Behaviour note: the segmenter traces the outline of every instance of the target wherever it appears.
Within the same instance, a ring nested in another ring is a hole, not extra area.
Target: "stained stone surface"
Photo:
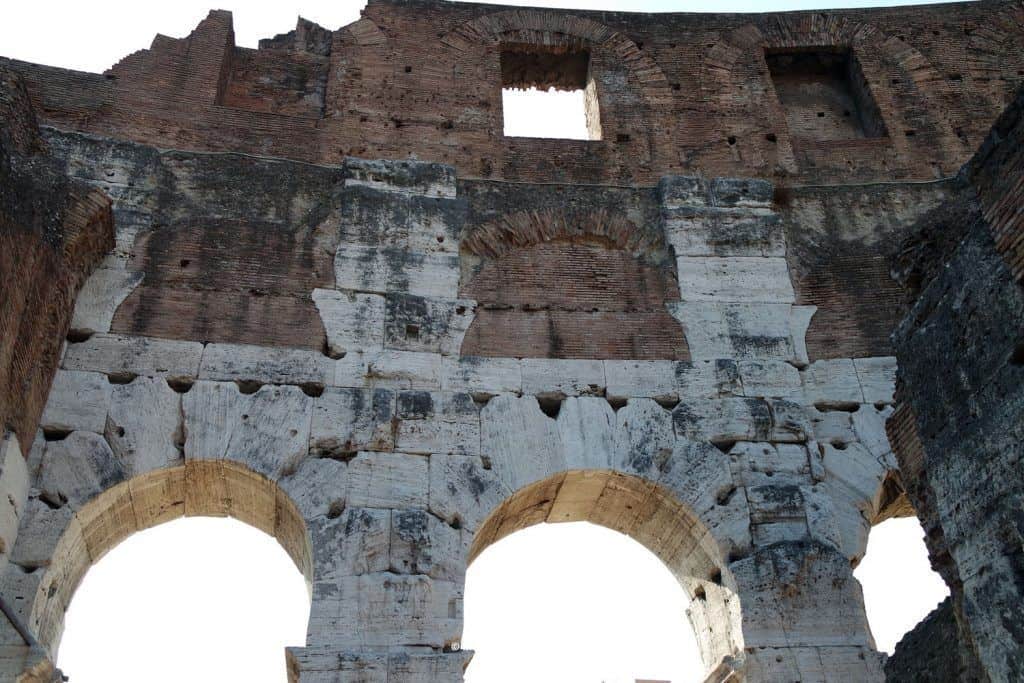
[[[0,65],[0,168],[0,286],[19,295],[0,301],[0,594],[39,643],[35,648],[0,619],[0,679],[51,681],[66,610],[85,571],[130,534],[182,516],[233,516],[276,537],[309,583],[312,605],[305,646],[287,649],[288,680],[305,683],[459,682],[474,653],[461,649],[465,568],[489,545],[531,524],[589,521],[631,536],[660,558],[685,588],[707,681],[910,681],[939,665],[979,680],[1018,680],[1024,671],[1020,616],[1021,266],[1020,101],[1012,106],[975,160],[954,179],[1024,74],[1021,7],[1010,0],[942,7],[756,15],[651,15],[371,0],[360,20],[333,33],[307,21],[252,50],[235,46],[230,13],[215,10],[185,39],[162,38],[98,76],[5,60]],[[953,601],[906,640],[888,663],[875,649],[854,572],[874,523],[916,510],[928,531],[933,563],[952,587]],[[580,73],[580,48],[586,48],[592,141],[503,138],[498,54],[511,43],[523,52],[505,77],[563,86]]]

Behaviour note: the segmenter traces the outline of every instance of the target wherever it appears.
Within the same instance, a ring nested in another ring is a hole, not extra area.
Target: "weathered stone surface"
[[[476,454],[480,452],[480,409],[470,394],[465,393],[423,392],[399,392],[397,402],[397,425],[396,448],[408,452],[426,454],[437,453]]]
[[[13,433],[9,433],[0,438],[0,577],[5,570],[17,537],[19,522],[25,509],[29,487],[29,474],[16,437]]]
[[[71,322],[71,328],[77,331],[90,332],[109,332],[113,318],[117,309],[134,289],[142,282],[145,273],[127,269],[123,261],[116,257],[108,257],[103,266],[97,269],[84,284],[77,300]]]
[[[49,400],[39,423],[43,429],[58,432],[67,432],[81,430],[102,433],[106,423],[106,416],[110,401],[111,386],[104,375],[95,372],[57,371],[51,391]]]
[[[320,314],[327,337],[326,346],[334,357],[340,357],[351,351],[371,351],[383,349],[384,335],[384,298],[379,295],[318,289],[313,292],[312,297]]]
[[[133,374],[137,375],[164,376],[172,379],[197,377],[204,345],[197,342],[187,342],[103,334],[95,334],[84,342],[69,344],[61,364],[65,369],[99,372],[111,375]]]
[[[204,380],[260,382],[278,384],[325,386],[334,383],[334,364],[331,359],[318,352],[296,349],[282,349],[240,345],[218,344],[208,344],[204,349],[199,370],[199,378]]]
[[[425,456],[403,453],[361,452],[349,463],[348,474],[349,483],[348,500],[350,505],[358,507],[396,508],[426,508],[429,500],[429,459]]]
[[[184,446],[184,457],[189,460],[229,460],[243,464],[272,480],[296,469],[308,454],[310,439],[310,424],[313,400],[296,387],[265,385],[252,394],[243,394],[234,383],[198,381],[181,399],[187,437]]]
[[[495,473],[503,484],[513,491],[565,469],[565,455],[562,449],[556,422],[543,413],[534,396],[514,397],[506,394],[491,399],[481,412],[481,454],[489,460]]]
[[[184,457],[183,446],[185,435],[182,413],[181,396],[171,389],[163,378],[138,377],[128,384],[111,386],[110,404],[104,434],[112,450],[130,477],[182,463]]]
[[[458,355],[466,332],[473,320],[475,302],[467,299],[453,300],[391,293],[386,298],[384,320],[384,347],[390,349],[436,353],[447,355]]]
[[[330,388],[314,401],[310,437],[310,449],[320,456],[344,458],[351,457],[359,450],[393,450],[395,441],[395,392],[382,389],[368,390],[364,389]]]

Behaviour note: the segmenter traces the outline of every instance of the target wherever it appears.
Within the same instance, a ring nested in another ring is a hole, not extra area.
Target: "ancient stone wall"
[[[638,15],[382,0],[369,5],[360,21],[332,33],[306,22],[252,51],[235,47],[229,13],[213,11],[187,39],[162,38],[98,76],[20,63],[55,176],[111,196],[116,239],[47,343],[67,342],[41,417],[20,440],[29,460],[4,468],[28,495],[22,512],[0,516],[19,535],[0,579],[0,592],[53,659],[59,646],[64,612],[87,568],[128,534],[183,515],[232,515],[277,537],[311,584],[312,607],[306,646],[289,651],[289,677],[303,681],[458,681],[472,654],[460,649],[464,570],[486,546],[532,523],[588,520],[632,536],[663,560],[686,588],[708,680],[883,680],[853,569],[863,556],[872,523],[910,511],[883,424],[893,413],[896,365],[889,334],[899,315],[899,289],[887,276],[889,255],[919,219],[975,210],[952,175],[1008,98],[1022,58],[1020,3],[996,1],[948,7],[774,15]],[[502,137],[501,84],[580,83],[585,55],[588,91],[598,103],[602,139],[581,141]],[[987,200],[1002,250],[1014,254],[1013,208]],[[0,627],[0,662],[11,671],[24,665],[23,637]],[[929,504],[918,503],[929,530],[945,523]],[[967,582],[951,561],[938,562],[948,582]],[[918,494],[921,469],[904,465]],[[1012,182],[992,196],[1016,196]]]
[[[461,178],[652,184],[666,174],[777,177],[789,184],[906,178],[928,179],[952,175],[978,145],[1024,75],[1023,11],[1017,0],[990,0],[946,6],[751,15],[574,12],[421,1],[373,0],[356,23],[331,33],[307,22],[254,50],[235,48],[230,13],[215,11],[184,39],[157,36],[150,49],[130,55],[101,76],[18,63],[45,123],[169,148],[231,150],[333,164],[345,157],[425,159],[455,165]],[[580,72],[579,55],[585,56],[602,139],[556,141],[503,137],[502,86],[548,83],[552,76],[524,71],[523,62],[553,74]],[[502,68],[501,54],[517,56],[520,66]]]
[[[1020,520],[1022,433],[1024,341],[1024,291],[1022,287],[1020,247],[1023,242],[1021,190],[1024,95],[1020,95],[996,125],[976,157],[965,167],[957,193],[949,202],[924,219],[900,252],[895,268],[912,302],[893,338],[900,361],[900,407],[889,426],[907,485],[925,526],[933,563],[949,584],[971,674],[983,680],[1014,680],[1024,673],[1020,631],[1022,620],[1020,592],[1022,533]]]

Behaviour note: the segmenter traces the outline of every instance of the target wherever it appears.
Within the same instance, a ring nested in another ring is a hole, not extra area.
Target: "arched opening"
[[[924,530],[916,516],[888,518],[871,529],[865,554],[854,573],[862,587],[868,621],[878,650],[892,654],[897,643],[949,595],[949,590],[939,574],[932,569],[924,539]]]
[[[91,566],[99,562],[129,536],[183,517],[230,517],[276,539],[304,579],[306,594],[301,607],[308,610],[312,577],[312,553],[305,522],[293,502],[274,482],[247,468],[227,461],[189,460],[184,465],[149,472],[108,488],[68,515],[66,506],[53,506],[51,523],[63,525],[44,569],[25,568],[25,581],[11,583],[19,593],[10,596],[16,603],[25,600],[28,626],[52,658],[57,660],[68,607]],[[167,587],[152,584],[147,577],[143,577],[145,590],[159,591]],[[176,656],[187,658],[189,653],[172,648],[165,642],[164,647],[175,651]],[[205,568],[211,573],[222,571],[221,567],[211,564]],[[265,597],[257,593],[251,599],[259,604]],[[284,679],[284,668],[277,670],[277,680]],[[155,680],[151,672],[147,672],[146,680]]]
[[[585,523],[602,527],[603,543],[598,543],[595,557],[627,548],[626,555],[640,553],[641,563],[649,569],[651,561],[662,568],[659,580],[670,577],[676,584],[661,607],[671,611],[674,598],[681,611],[675,617],[680,628],[692,628],[699,659],[680,666],[688,672],[685,680],[704,680],[705,675],[727,657],[743,650],[739,600],[735,593],[735,584],[713,535],[695,515],[659,485],[636,476],[608,470],[570,470],[529,485],[509,497],[491,513],[475,535],[470,551],[469,582],[475,574],[474,563],[488,548],[529,527],[541,526],[527,531],[544,543],[541,534],[558,533],[560,552],[572,553],[585,547],[576,541],[561,540],[573,532],[594,535],[569,524],[564,532],[552,532],[546,523]],[[536,620],[561,621],[558,607],[524,595],[522,599],[533,606]],[[513,633],[520,656],[537,648],[532,630]],[[485,674],[496,669],[493,655],[482,654],[480,679],[470,666],[469,681],[491,680]],[[469,584],[465,611],[472,630],[480,607],[474,604],[475,589]],[[595,680],[579,665],[572,679],[548,672],[541,680]],[[645,675],[642,671],[604,673],[604,680],[617,681],[624,675],[638,677]],[[603,598],[617,589],[616,585],[604,585],[592,599],[598,606]],[[678,656],[684,651],[690,638],[679,638],[672,654]],[[622,623],[613,625],[617,633],[638,629],[638,624]],[[497,554],[514,553],[523,541],[512,538],[509,552],[495,547]],[[558,661],[559,671],[573,673],[572,662]],[[618,567],[619,577],[629,577],[631,564]],[[549,553],[545,568],[560,561]],[[593,559],[593,564],[610,563],[611,559]],[[608,550],[609,531],[615,550]],[[476,636],[471,629],[469,646]],[[593,651],[589,659],[598,659]],[[486,560],[482,571],[488,572]]]
[[[242,680],[252,683],[280,683],[286,679],[285,646],[304,645],[310,605],[306,582],[281,547],[263,532],[231,518],[183,518],[134,534],[112,550],[88,571],[68,609],[57,665],[77,683],[130,683],[143,678],[151,683],[214,680]]]
[[[466,672],[466,683],[508,683],[527,680],[555,680],[565,683],[631,683],[635,680],[661,680],[676,683],[699,683],[705,676],[694,633],[685,615],[690,601],[683,588],[661,561],[639,543],[617,532],[582,521],[560,524],[541,524],[517,532],[484,550],[467,572],[465,622],[462,646],[476,653]]]

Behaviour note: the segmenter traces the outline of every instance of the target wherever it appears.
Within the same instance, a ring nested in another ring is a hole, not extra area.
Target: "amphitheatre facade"
[[[1024,147],[1024,4],[1011,0],[885,9],[745,15],[607,13],[408,0],[371,0],[359,21],[333,32],[306,21],[252,50],[235,46],[230,13],[214,10],[185,39],[163,37],[99,75],[0,59],[0,468],[0,679],[50,682],[67,606],[86,570],[126,536],[180,516],[230,515],[277,537],[310,584],[312,603],[306,646],[288,650],[288,677],[302,683],[458,682],[473,653],[460,649],[464,571],[482,549],[515,531],[541,522],[591,521],[633,537],[661,559],[685,587],[708,681],[1020,680],[1024,673],[1024,523],[1020,463],[1024,450]],[[931,559],[953,594],[887,658],[875,650],[854,571],[875,523],[916,513],[925,527]],[[532,86],[584,91],[589,141],[504,137],[501,90]]]

